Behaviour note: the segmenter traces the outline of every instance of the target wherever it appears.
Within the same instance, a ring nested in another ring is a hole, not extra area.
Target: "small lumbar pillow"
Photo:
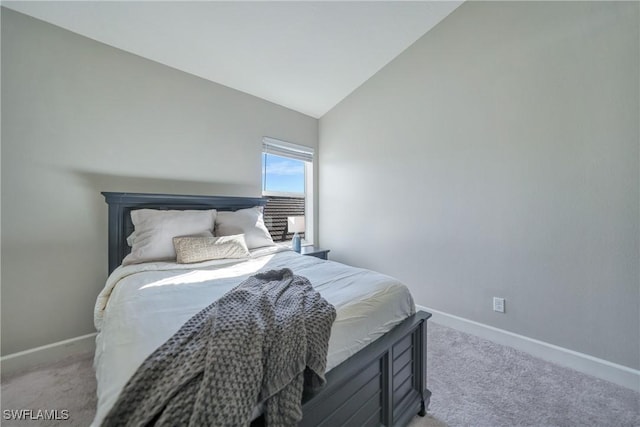
[[[234,211],[221,211],[217,212],[215,234],[217,236],[227,236],[240,234],[244,234],[247,247],[251,249],[267,246],[272,246],[274,243],[269,232],[264,223],[262,207],[257,206],[251,208]]]
[[[177,256],[177,263],[193,263],[211,260],[233,258],[245,258],[250,256],[245,240],[244,235],[238,235],[215,237],[201,237],[191,236],[177,237],[173,238],[173,242]]]
[[[131,217],[135,230],[135,238],[133,239],[131,253],[125,257],[122,264],[124,265],[155,261],[172,261],[176,259],[176,254],[173,243],[173,237],[201,234],[212,237],[212,232],[215,222],[216,210],[187,210],[183,211],[169,210],[140,209],[131,211]]]

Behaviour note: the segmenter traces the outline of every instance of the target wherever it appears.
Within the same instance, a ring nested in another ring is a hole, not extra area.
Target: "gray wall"
[[[410,286],[417,303],[634,368],[640,368],[639,154],[639,3],[594,2],[467,2],[323,117],[320,122],[320,240],[335,259],[396,275]],[[491,311],[492,296],[506,297],[506,315]]]
[[[261,191],[261,138],[266,135],[317,148],[318,120],[104,45],[6,9],[2,8],[2,230],[2,355],[93,332],[92,313],[94,301],[107,276],[107,207],[99,191],[127,191],[258,196]]]

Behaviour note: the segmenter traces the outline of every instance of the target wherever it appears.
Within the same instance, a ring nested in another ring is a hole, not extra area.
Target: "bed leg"
[[[424,417],[426,414],[427,413],[425,407],[425,403],[423,400],[421,403],[421,408],[418,414],[420,417]]]
[[[427,414],[426,410],[430,404],[430,400],[431,394],[430,390],[426,389],[423,394],[421,402],[420,410],[417,414],[421,417],[423,417]]]

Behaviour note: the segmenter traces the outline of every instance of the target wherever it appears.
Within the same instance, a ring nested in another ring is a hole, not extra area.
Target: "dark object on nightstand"
[[[301,248],[301,252],[299,252],[303,255],[313,256],[321,259],[326,260],[328,259],[328,253],[331,251],[327,249],[323,249],[315,246],[305,246]]]

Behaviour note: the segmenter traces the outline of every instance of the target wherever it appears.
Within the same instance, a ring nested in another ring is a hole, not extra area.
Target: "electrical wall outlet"
[[[493,310],[496,312],[504,313],[505,311],[505,300],[504,298],[494,297],[493,300]]]

